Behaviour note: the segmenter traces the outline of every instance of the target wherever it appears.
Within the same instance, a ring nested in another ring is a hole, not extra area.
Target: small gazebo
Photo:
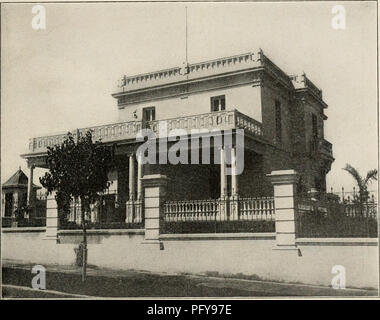
[[[21,166],[2,186],[2,217],[13,217],[15,210],[28,204],[32,206],[35,203],[37,190],[42,188],[34,184],[31,184],[30,193],[28,196],[28,178],[25,173],[21,170]]]

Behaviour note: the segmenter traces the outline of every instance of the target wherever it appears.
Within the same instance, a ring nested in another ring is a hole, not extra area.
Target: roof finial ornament
[[[126,75],[123,75],[122,79],[118,81],[118,87],[122,88],[126,86]]]

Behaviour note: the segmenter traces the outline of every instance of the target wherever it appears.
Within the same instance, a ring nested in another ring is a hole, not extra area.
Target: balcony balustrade
[[[320,142],[319,148],[321,153],[326,154],[328,156],[333,157],[332,144],[326,140],[324,139],[323,138]]]
[[[326,140],[324,139],[312,139],[310,142],[310,151],[312,154],[317,153],[324,155],[330,158],[333,158],[332,144]]]
[[[157,134],[159,126],[166,121],[168,132],[173,129],[185,129],[188,135],[192,129],[206,129],[210,130],[214,129],[225,130],[238,128],[243,129],[248,133],[257,137],[262,137],[262,124],[259,122],[243,114],[236,110],[231,111],[222,111],[183,117],[145,122],[141,121],[133,121],[110,124],[79,129],[72,134],[75,140],[78,134],[83,136],[87,130],[92,130],[94,140],[102,140],[102,142],[115,142],[125,140],[135,139],[138,132],[144,127],[150,128]],[[37,137],[30,139],[29,148],[29,153],[46,153],[47,147],[51,147],[62,143],[67,136],[67,133],[57,135]]]

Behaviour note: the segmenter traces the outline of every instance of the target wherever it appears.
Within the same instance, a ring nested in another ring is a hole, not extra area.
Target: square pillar
[[[168,179],[166,176],[159,174],[152,175],[146,175],[141,179],[142,181],[144,192],[144,200],[145,222],[145,238],[143,243],[152,244],[159,244],[161,249],[160,236],[160,230],[162,227],[163,218],[163,214],[162,205],[165,199],[167,190],[167,183]]]
[[[58,225],[59,221],[58,216],[58,206],[55,197],[55,192],[51,193],[53,194],[48,195],[46,202],[46,228],[44,240],[53,240],[57,242],[57,244],[59,240],[58,237]]]
[[[295,195],[296,185],[300,176],[293,170],[280,170],[278,171],[272,171],[268,176],[273,184],[274,190],[275,218],[276,240],[276,249],[297,249],[296,244],[295,219],[295,212],[296,208]]]

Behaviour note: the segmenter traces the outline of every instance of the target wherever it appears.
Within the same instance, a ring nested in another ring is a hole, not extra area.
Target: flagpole
[[[185,6],[185,11],[186,27],[186,36],[185,34],[186,42],[186,66],[188,62],[188,27],[187,23],[188,25],[187,18],[187,6]]]

